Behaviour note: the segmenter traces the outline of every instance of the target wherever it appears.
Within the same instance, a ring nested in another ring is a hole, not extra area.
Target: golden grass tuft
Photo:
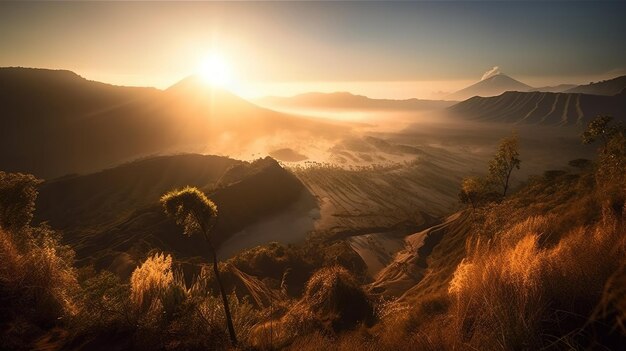
[[[161,296],[169,287],[174,281],[174,277],[171,266],[172,262],[172,256],[161,253],[157,253],[147,258],[148,259],[133,272],[130,280],[131,286],[131,300],[138,309],[148,310],[154,302],[156,298]]]
[[[0,300],[6,308],[3,312],[7,318],[14,314],[22,318],[28,318],[36,324],[49,324],[61,319],[75,315],[78,308],[75,299],[78,288],[75,270],[72,266],[72,257],[67,248],[60,245],[48,228],[43,227],[36,230],[25,229],[19,233],[12,233],[0,228],[0,260],[2,264],[0,270],[0,289],[2,293]],[[23,249],[18,248],[15,242],[15,234],[21,235],[24,242]]]

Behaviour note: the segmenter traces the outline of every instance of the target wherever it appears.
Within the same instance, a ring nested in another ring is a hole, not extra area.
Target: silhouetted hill
[[[170,190],[188,185],[197,187],[205,191],[218,207],[219,215],[213,236],[217,245],[234,233],[243,229],[249,225],[283,210],[307,193],[298,179],[271,158],[260,159],[251,163],[239,161],[224,157],[196,155],[179,155],[152,158],[131,163],[92,174],[66,177],[42,184],[38,201],[35,222],[46,221],[55,228],[63,230],[65,242],[72,245],[81,264],[95,263],[98,268],[107,268],[122,275],[130,273],[138,260],[144,259],[148,251],[155,249],[173,253],[183,261],[203,262],[208,249],[202,236],[186,237],[182,235],[182,229],[166,217],[159,202],[160,196]],[[237,169],[238,176],[232,177],[233,169]]]
[[[570,93],[579,93],[599,95],[606,95],[610,96],[618,94],[623,91],[626,87],[626,75],[612,79],[575,87],[565,91],[565,92]]]
[[[322,93],[316,92],[312,92],[289,97],[267,97],[257,100],[261,105],[281,107],[319,109],[351,109],[406,110],[426,110],[444,108],[453,104],[449,101],[412,99],[397,100],[389,99],[373,99],[365,96],[352,94],[348,92]]]
[[[626,93],[614,96],[605,96],[578,94],[535,92],[507,92],[495,97],[474,97],[450,107],[448,111],[454,115],[469,119],[490,122],[498,122],[521,123],[553,125],[584,125],[591,119],[600,114],[607,114],[620,118],[626,113]]]
[[[569,89],[575,88],[577,86],[573,84],[558,84],[560,85],[552,86],[548,86],[530,89],[529,91],[532,92],[546,92],[559,93],[564,92]]]
[[[258,107],[228,92],[208,87],[192,76],[164,91],[151,88],[127,88],[89,81],[71,72],[22,68],[0,68],[0,170],[32,173],[48,179],[70,173],[91,172],[142,157],[157,154],[183,152],[214,152],[229,153],[237,147],[242,147],[258,138],[268,137],[282,130],[315,131],[323,130],[324,123],[294,117]]]
[[[464,100],[476,96],[486,97],[499,95],[507,91],[528,91],[532,89],[532,87],[503,74],[498,74],[493,76],[447,96],[446,99],[451,100]]]

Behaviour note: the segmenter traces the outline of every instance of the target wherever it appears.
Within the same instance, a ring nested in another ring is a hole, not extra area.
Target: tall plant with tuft
[[[216,221],[218,212],[217,207],[203,192],[194,187],[184,187],[186,188],[171,191],[162,196],[160,200],[164,208],[166,214],[174,219],[178,225],[183,227],[185,235],[190,236],[195,233],[199,232],[203,234],[205,239],[209,245],[213,262],[213,269],[219,288],[221,295],[231,342],[234,347],[237,343],[237,339],[228,302],[228,298],[221,281],[218,266],[216,251],[211,239],[210,233]]]

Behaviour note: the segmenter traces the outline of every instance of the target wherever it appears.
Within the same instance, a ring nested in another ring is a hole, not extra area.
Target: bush
[[[0,170],[0,227],[9,230],[17,231],[29,225],[32,218],[35,207],[35,202],[37,195],[37,191],[36,186],[42,182],[30,174],[14,173],[7,173]]]
[[[307,283],[303,297],[289,313],[296,323],[299,319],[303,323],[312,318],[320,322],[333,332],[354,328],[361,323],[367,324],[373,322],[374,312],[371,302],[357,281],[345,268],[338,266],[324,268],[316,272]]]
[[[48,229],[44,227],[36,230],[23,229],[19,236],[25,243],[25,249],[19,249],[14,240],[15,236],[0,227],[0,260],[2,264],[0,270],[0,327],[3,333],[7,331],[13,334],[0,335],[0,340],[4,346],[16,349],[27,348],[33,337],[33,333],[39,333],[43,329],[65,322],[75,315],[79,307],[75,298],[79,290],[75,271],[72,265],[72,255],[68,248],[59,244],[54,234]],[[14,329],[17,324],[22,326]]]

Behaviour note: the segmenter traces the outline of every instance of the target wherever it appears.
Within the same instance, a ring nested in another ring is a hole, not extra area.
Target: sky
[[[227,62],[232,78],[231,90],[246,97],[269,95],[290,95],[310,91],[349,91],[374,97],[397,98],[438,98],[480,80],[484,73],[497,66],[500,71],[533,86],[554,85],[564,83],[582,84],[626,74],[626,2],[293,2],[151,2],[0,2],[0,66],[21,66],[72,70],[85,78],[120,85],[167,87],[189,75],[197,73],[206,58],[217,55]]]

